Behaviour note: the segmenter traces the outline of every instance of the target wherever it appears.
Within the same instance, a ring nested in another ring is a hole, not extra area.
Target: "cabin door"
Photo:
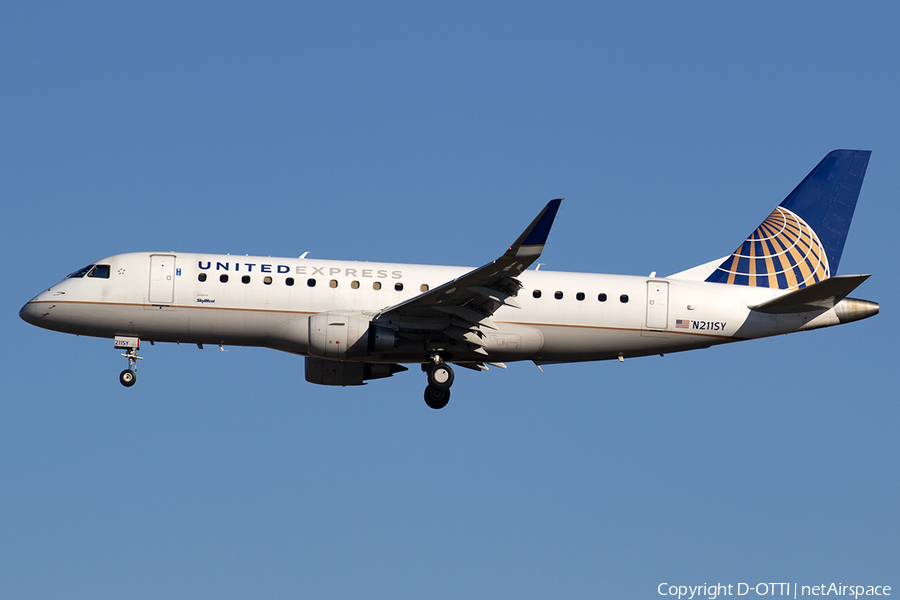
[[[168,305],[173,303],[174,299],[175,272],[175,256],[169,255],[151,255],[149,294],[148,298],[151,304],[161,304]]]
[[[665,281],[647,281],[647,302],[646,325],[648,329],[666,329],[668,325],[668,298],[669,284]]]

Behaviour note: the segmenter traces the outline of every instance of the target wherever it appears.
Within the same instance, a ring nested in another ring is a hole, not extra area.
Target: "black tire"
[[[443,408],[448,404],[450,397],[450,389],[440,389],[429,386],[425,390],[424,397],[426,405],[433,409],[437,410]]]
[[[432,366],[428,371],[428,383],[432,388],[449,390],[454,380],[454,373],[451,367],[445,363],[439,363]]]
[[[126,369],[120,373],[119,379],[121,384],[126,387],[132,387],[136,382],[136,373],[130,369]]]

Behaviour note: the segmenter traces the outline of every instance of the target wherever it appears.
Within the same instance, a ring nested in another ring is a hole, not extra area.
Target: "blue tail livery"
[[[827,279],[836,273],[871,152],[860,150],[836,150],[829,153],[743,243],[705,281],[711,282],[784,289],[800,289]]]

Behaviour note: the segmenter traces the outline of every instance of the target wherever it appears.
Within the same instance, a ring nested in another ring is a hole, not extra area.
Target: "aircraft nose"
[[[30,324],[46,328],[48,327],[49,320],[46,318],[55,305],[47,302],[47,298],[49,290],[48,290],[33,298],[22,307],[19,312],[20,318]]]
[[[38,310],[38,306],[33,301],[29,301],[19,310],[19,315],[22,320],[34,325],[38,324],[39,319]]]

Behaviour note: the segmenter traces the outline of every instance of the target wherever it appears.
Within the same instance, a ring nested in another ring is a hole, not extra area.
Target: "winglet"
[[[531,265],[541,253],[562,199],[556,199],[549,202],[506,252],[495,260],[408,300],[382,310],[376,315],[376,319],[390,313],[412,317],[430,317],[450,315],[476,326],[492,329],[498,328],[489,318],[501,305],[515,306],[514,298],[521,285],[515,278]],[[479,354],[487,354],[480,348],[471,350]]]
[[[530,257],[535,257],[541,254],[562,199],[555,199],[550,201],[507,251],[505,256]]]

